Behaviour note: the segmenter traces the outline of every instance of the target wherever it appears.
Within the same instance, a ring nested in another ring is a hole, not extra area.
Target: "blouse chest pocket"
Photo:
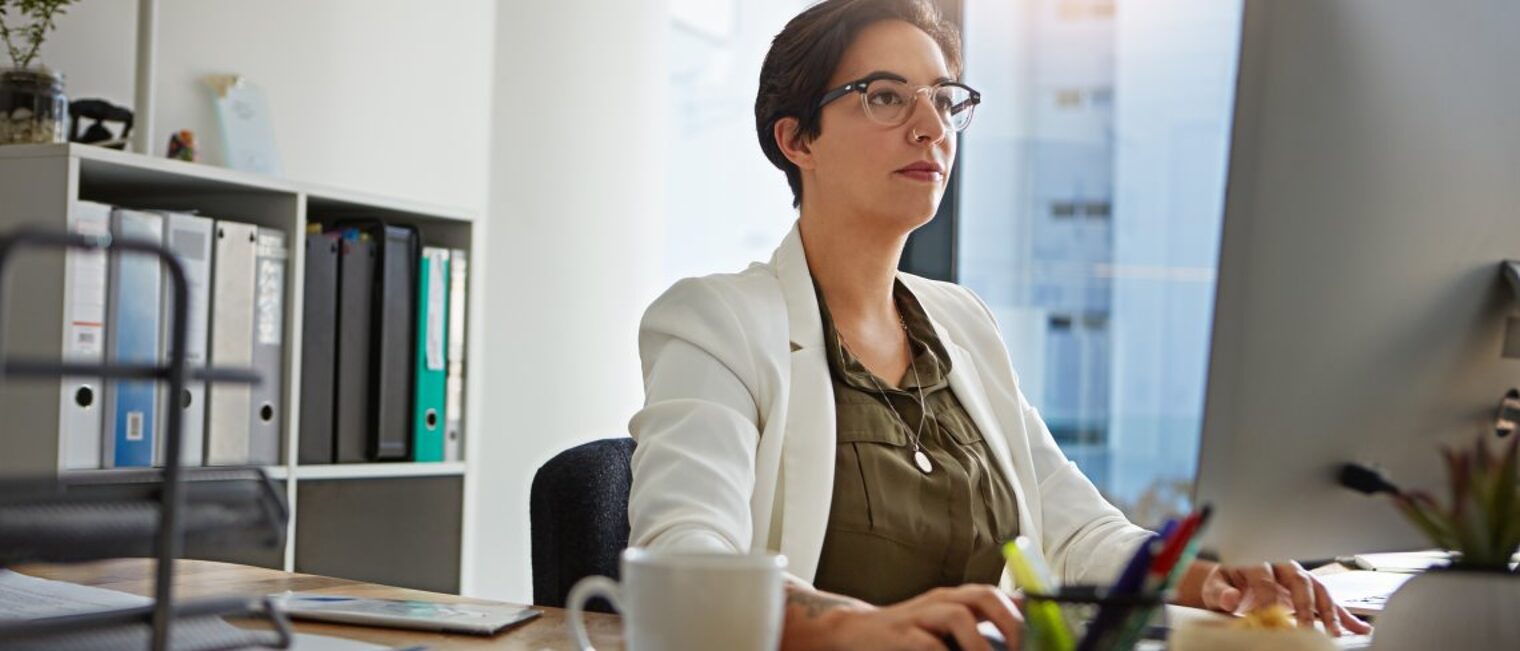
[[[940,431],[947,431],[951,440],[961,445],[980,445],[984,439],[979,427],[958,404],[953,404],[953,398],[931,408],[943,426]]]
[[[873,399],[869,401],[841,401],[836,404],[837,418],[837,441],[840,445],[860,443],[878,444],[896,447],[905,447],[909,445],[908,433],[891,411],[882,408],[881,403]]]
[[[880,532],[888,515],[888,511],[903,491],[913,489],[894,479],[901,476],[911,459],[909,434],[898,419],[877,403],[862,401],[842,401],[835,406],[838,411],[837,445],[833,502],[830,509],[830,528],[859,532]]]

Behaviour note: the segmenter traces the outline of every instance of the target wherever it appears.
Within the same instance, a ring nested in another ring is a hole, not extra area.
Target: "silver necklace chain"
[[[912,431],[911,443],[915,465],[925,474],[932,472],[933,466],[921,445],[921,435],[927,419],[927,407],[912,345],[912,337],[901,314],[899,313],[899,324],[907,339],[907,345],[920,411],[920,419],[917,429]],[[896,409],[887,395],[881,382],[874,373],[868,373],[873,385],[894,415],[903,425],[907,429],[906,419]],[[849,350],[842,333],[836,329],[836,335],[841,346]]]

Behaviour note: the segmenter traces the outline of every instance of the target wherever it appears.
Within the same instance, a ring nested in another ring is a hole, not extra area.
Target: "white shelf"
[[[470,211],[458,207],[437,205],[425,202],[387,198],[364,192],[313,184],[302,184],[301,189],[307,196],[309,210],[313,209],[330,211],[347,210],[358,210],[376,212],[382,215],[391,214],[410,216],[422,215],[434,221],[474,221],[475,215]]]
[[[99,181],[107,185],[128,184],[149,185],[159,190],[185,191],[190,190],[223,191],[232,189],[294,194],[301,190],[296,183],[281,178],[247,173],[216,166],[152,157],[89,145],[66,143],[67,144],[11,145],[0,148],[0,159],[76,158],[91,176],[99,176]]]
[[[334,464],[296,466],[295,472],[297,480],[327,480],[442,476],[464,476],[466,467],[464,462],[396,462],[392,463]]]
[[[128,188],[152,187],[154,194],[236,192],[258,194],[305,195],[309,209],[320,211],[351,211],[406,220],[440,223],[476,221],[475,212],[463,208],[382,196],[372,193],[245,172],[207,164],[152,157],[89,145],[67,144],[11,145],[0,147],[0,159],[77,158],[91,187],[113,194]]]
[[[423,526],[440,531],[458,530],[457,540],[443,534],[412,541],[415,556],[438,560],[407,576],[425,578],[428,589],[462,589],[473,559],[468,540],[474,526],[469,517],[475,475],[468,462],[402,462],[299,466],[291,450],[298,450],[305,264],[300,252],[308,226],[350,218],[375,218],[419,228],[423,245],[467,250],[473,270],[467,312],[464,458],[472,458],[474,424],[480,422],[479,386],[480,348],[474,344],[483,326],[480,293],[473,290],[483,261],[478,215],[472,210],[404,199],[79,144],[0,146],[0,233],[22,224],[61,226],[76,200],[88,200],[131,208],[185,210],[284,231],[293,251],[287,268],[281,373],[283,408],[281,437],[286,463],[261,468],[282,487],[291,509],[282,564],[287,571],[301,566],[382,577],[397,567],[398,549],[365,547],[371,535],[385,535],[387,527]],[[6,414],[16,435],[0,435],[0,476],[59,476],[109,481],[113,475],[142,470],[64,469],[58,409],[36,409],[60,401],[60,382],[7,383],[0,393],[0,413]],[[16,283],[6,295],[11,308],[27,305],[28,319],[12,319],[6,334],[7,349],[39,353],[63,349],[63,256],[37,256],[27,266],[28,282]],[[304,513],[313,533],[303,536],[296,525]],[[343,480],[420,478],[424,481],[353,482]],[[259,564],[281,565],[280,559],[258,558]],[[434,478],[452,478],[458,481],[427,481]]]

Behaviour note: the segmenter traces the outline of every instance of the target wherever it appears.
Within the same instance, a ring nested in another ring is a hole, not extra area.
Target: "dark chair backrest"
[[[545,463],[536,473],[530,492],[530,510],[534,603],[543,606],[564,607],[571,587],[581,578],[591,575],[619,576],[619,556],[628,543],[630,530],[627,511],[632,478],[630,464],[635,445],[633,439],[624,437],[593,441],[562,452]],[[588,605],[588,610],[611,611],[606,602],[599,599]]]

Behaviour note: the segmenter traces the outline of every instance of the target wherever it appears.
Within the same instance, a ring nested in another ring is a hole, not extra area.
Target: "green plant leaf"
[[[1413,491],[1406,494],[1395,494],[1395,503],[1407,518],[1427,535],[1438,548],[1449,550],[1457,549],[1459,545],[1452,524],[1429,494],[1419,491]]]
[[[1509,556],[1513,555],[1515,547],[1520,543],[1520,518],[1516,507],[1520,502],[1520,456],[1520,437],[1513,437],[1505,444],[1489,480],[1490,499],[1489,510],[1493,525],[1492,546],[1494,553]]]

